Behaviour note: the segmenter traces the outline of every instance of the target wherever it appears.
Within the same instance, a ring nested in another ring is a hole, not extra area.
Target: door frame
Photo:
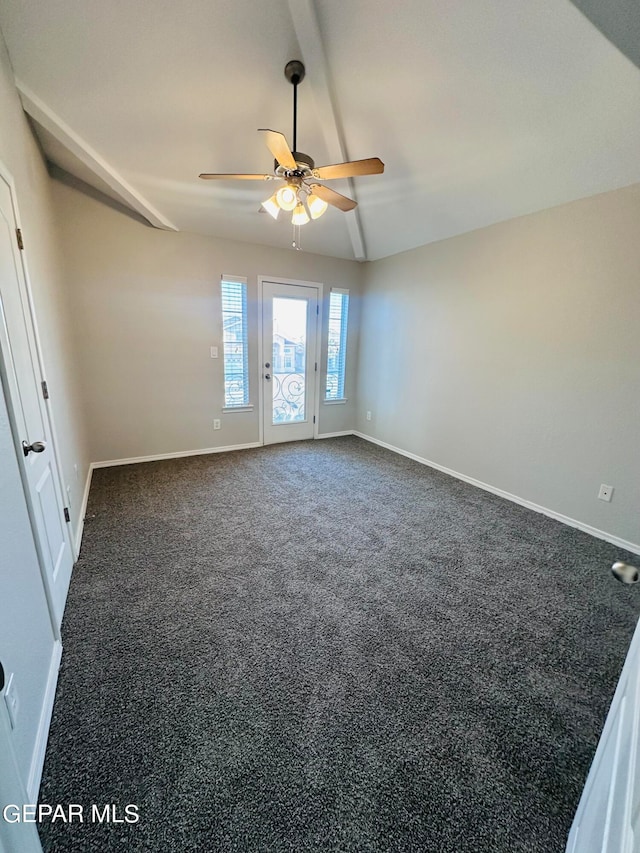
[[[26,256],[26,249],[21,249],[19,254],[24,283],[25,306],[22,292],[20,295],[25,321],[30,327],[27,337],[32,360],[40,382],[47,381],[42,344],[36,317],[35,305]],[[16,443],[16,455],[26,497],[29,516],[39,561],[43,583],[55,639],[61,639],[51,592],[46,575],[45,564],[41,551],[41,546],[29,495],[29,489],[25,474],[23,460],[20,456]],[[57,433],[49,398],[42,400],[40,407],[42,414],[48,425],[52,448],[52,455],[55,465],[55,474],[56,482],[64,506],[67,494],[62,477],[62,470]],[[14,178],[2,160],[0,161],[0,178],[8,185],[12,211],[16,227],[23,233]],[[11,384],[6,376],[3,382],[12,428],[15,434],[15,422],[12,409],[16,405],[11,392]],[[72,528],[73,522],[64,523],[65,536],[75,564],[78,554]],[[0,371],[7,372],[7,359],[11,354],[0,350]],[[16,382],[19,388],[20,377],[16,376]],[[20,439],[15,435],[16,442]]]
[[[259,444],[264,446],[264,409],[263,352],[263,306],[264,302],[263,293],[263,284],[267,282],[284,285],[291,285],[312,288],[316,289],[318,309],[316,320],[316,351],[314,355],[314,362],[318,365],[315,375],[314,383],[315,391],[315,401],[313,415],[313,440],[317,439],[319,435],[320,403],[321,350],[322,328],[324,301],[324,284],[320,282],[294,279],[283,278],[278,276],[258,275],[257,280],[258,291],[257,295],[258,317],[258,360],[257,379],[259,392],[258,397],[259,421]]]
[[[633,819],[636,815],[637,803],[640,791],[640,782],[634,784],[638,776],[638,723],[640,699],[640,619],[636,626],[617,684],[569,833],[565,853],[588,853],[627,850],[634,837]],[[598,835],[594,835],[594,826],[598,827]]]

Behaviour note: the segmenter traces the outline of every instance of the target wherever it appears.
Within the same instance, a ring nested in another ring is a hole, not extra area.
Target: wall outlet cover
[[[614,487],[606,484],[601,484],[600,489],[598,494],[598,498],[606,502],[611,502],[612,498]]]

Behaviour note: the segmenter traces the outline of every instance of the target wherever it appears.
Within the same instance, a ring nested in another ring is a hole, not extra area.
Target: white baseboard
[[[353,430],[346,430],[344,431],[340,431],[328,433],[320,434],[316,436],[316,439],[324,439],[355,435]]]
[[[640,554],[640,544],[636,544],[555,511],[547,508],[488,484],[448,468],[358,431],[354,431],[353,435],[375,444],[453,477],[556,520],[567,525],[587,533],[597,538],[608,542],[633,553]]]
[[[101,461],[92,463],[92,468],[97,468],[110,467],[179,458],[197,455],[202,455],[234,451],[259,447],[263,445],[259,442],[252,442],[244,444],[201,449],[137,457]]]
[[[49,670],[46,688],[41,711],[37,735],[32,757],[27,785],[27,792],[30,803],[37,803],[48,737],[54,702],[62,651],[62,643],[57,639],[54,644]]]
[[[120,459],[99,461],[90,463],[80,512],[77,525],[77,530],[74,544],[76,560],[79,557],[82,539],[87,506],[92,478],[93,471],[98,468],[111,467],[176,458],[225,452],[258,447],[262,446],[259,441],[245,444],[170,453]]]
[[[75,553],[75,560],[79,558],[85,519],[93,472],[95,465],[90,463],[85,485],[82,502],[76,525],[76,534],[74,543]]]
[[[111,467],[177,458],[226,452],[262,447],[263,443],[258,441],[235,445],[176,452],[137,457],[100,461],[91,463],[88,484],[90,484],[90,474],[95,468]],[[315,437],[320,439],[354,435],[354,430],[347,430],[321,434]],[[86,507],[86,499],[88,495],[88,487],[85,493],[84,509]]]
[[[169,453],[94,462],[90,463],[82,504],[78,520],[75,541],[75,556],[78,560],[81,546],[85,517],[93,471],[98,468],[111,467],[192,456],[241,450],[255,448],[263,446],[262,442],[251,442],[243,444]],[[331,438],[353,435],[353,430],[344,431],[322,434],[317,436],[318,439]]]

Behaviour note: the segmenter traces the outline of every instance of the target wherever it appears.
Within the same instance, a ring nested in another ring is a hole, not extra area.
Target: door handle
[[[22,443],[23,452],[25,457],[31,452],[38,453],[42,453],[46,448],[46,443],[43,441],[36,441],[31,444],[27,444],[27,442],[23,440]]]
[[[613,564],[611,571],[615,578],[625,584],[636,584],[640,579],[640,570],[634,566],[621,561],[618,561]]]
[[[271,375],[268,373],[264,375],[265,380],[271,380]]]

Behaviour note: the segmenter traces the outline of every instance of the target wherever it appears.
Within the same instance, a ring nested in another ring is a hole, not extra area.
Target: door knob
[[[636,584],[640,579],[640,571],[634,566],[621,561],[618,561],[613,564],[611,571],[615,578],[625,584]]]
[[[266,381],[271,379],[271,375],[267,373],[264,377]]]
[[[268,369],[271,365],[270,362],[266,362],[264,366]]]
[[[27,445],[27,441],[22,441],[22,445],[23,451],[25,458],[31,452],[38,453],[42,453],[46,448],[46,443],[42,441],[37,441]]]

